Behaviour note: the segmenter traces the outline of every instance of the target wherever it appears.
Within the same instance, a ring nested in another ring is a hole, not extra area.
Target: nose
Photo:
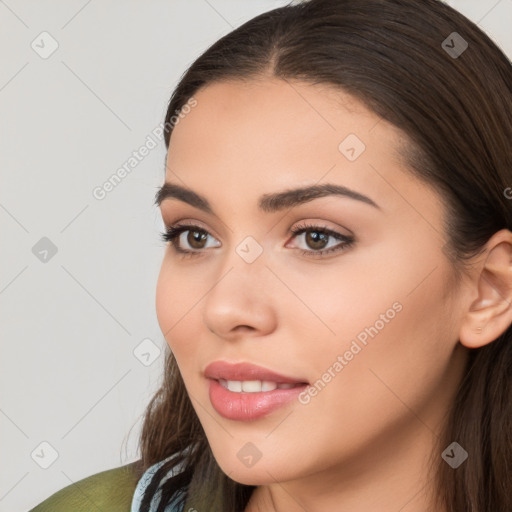
[[[276,329],[277,321],[275,283],[272,283],[273,275],[266,266],[262,258],[248,264],[236,254],[222,267],[222,271],[206,296],[203,305],[203,322],[211,332],[224,339],[229,340],[250,336],[259,337],[270,333]]]

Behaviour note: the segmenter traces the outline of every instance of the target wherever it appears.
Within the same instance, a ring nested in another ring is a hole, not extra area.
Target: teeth
[[[277,383],[269,381],[262,381],[261,386],[261,391],[271,391],[277,388],[278,387]]]
[[[295,387],[300,384],[286,383],[278,383],[270,381],[261,381],[257,380],[247,381],[236,381],[221,379],[219,379],[219,383],[225,388],[232,392],[244,392],[248,393],[272,391],[276,389],[289,389]]]
[[[228,379],[227,384],[228,390],[234,392],[241,392],[242,390],[242,382],[240,381],[229,381]]]
[[[262,382],[260,381],[242,381],[241,384],[241,390],[245,392],[261,392],[262,390]]]

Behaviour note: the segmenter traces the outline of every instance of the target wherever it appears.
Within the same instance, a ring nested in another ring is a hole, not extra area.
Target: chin
[[[225,468],[221,466],[222,471],[231,479],[240,484],[257,486],[273,484],[277,481],[279,482],[290,479],[288,474],[283,480],[279,474],[275,474],[271,466],[268,470],[261,468],[256,469],[255,467],[246,469],[234,468],[231,466],[226,466]]]
[[[234,453],[233,457],[226,457],[226,451],[224,451],[223,456],[218,457],[214,455],[216,461],[222,471],[231,479],[241,484],[258,486],[272,484],[276,482],[286,481],[294,478],[296,475],[290,474],[290,465],[281,460],[269,459],[264,460],[264,457],[258,460],[255,459],[244,461],[244,453]]]

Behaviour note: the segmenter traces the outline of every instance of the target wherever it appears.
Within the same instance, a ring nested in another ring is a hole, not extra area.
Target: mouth
[[[245,392],[246,393],[255,393],[272,391],[276,389],[290,389],[308,384],[297,382],[297,383],[269,381],[251,380],[240,381],[236,380],[232,380],[218,379],[218,381],[222,387],[232,392],[239,393]]]
[[[252,421],[263,417],[291,402],[301,392],[310,384],[304,379],[281,375],[268,369],[248,363],[231,364],[224,361],[216,361],[206,367],[204,374],[209,383],[209,397],[212,405],[217,413],[227,419],[238,421]]]
[[[286,376],[260,366],[245,362],[241,363],[231,363],[219,360],[211,363],[204,369],[204,377],[220,381],[225,381],[229,387],[229,382],[234,383],[233,387],[233,391],[241,391],[236,383],[241,383],[247,387],[246,392],[262,391],[257,388],[257,382],[265,383],[267,387],[275,383],[278,387],[289,384],[293,385],[304,384],[308,384],[307,379]]]

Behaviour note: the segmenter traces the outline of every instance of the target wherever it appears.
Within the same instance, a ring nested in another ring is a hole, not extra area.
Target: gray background
[[[182,72],[209,44],[257,14],[286,3],[272,0],[106,1],[92,0],[54,1],[0,0],[0,174],[0,226],[2,237],[0,275],[1,338],[0,467],[0,512],[26,511],[57,490],[91,474],[137,460],[137,442],[143,409],[161,381],[164,340],[157,323],[154,304],[155,288],[164,246],[157,235],[162,228],[160,216],[152,201],[157,188],[163,181],[165,146],[151,133],[163,120],[167,100]],[[512,53],[512,0],[454,0],[447,2],[481,26],[510,57]],[[93,188],[100,186],[145,143],[149,134],[159,143],[102,201],[93,197]],[[46,236],[57,249],[55,254],[44,244]],[[59,47],[49,56],[53,44]]]

